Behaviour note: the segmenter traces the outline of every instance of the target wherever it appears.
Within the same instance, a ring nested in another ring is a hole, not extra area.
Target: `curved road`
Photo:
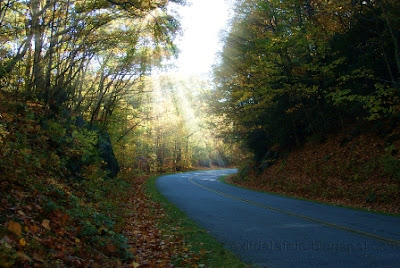
[[[218,182],[220,176],[237,172],[233,169],[189,172],[163,176],[157,180],[157,186],[160,192],[224,244],[226,248],[238,255],[244,262],[262,267],[395,267],[400,267],[400,217],[394,217],[326,205],[248,190]]]

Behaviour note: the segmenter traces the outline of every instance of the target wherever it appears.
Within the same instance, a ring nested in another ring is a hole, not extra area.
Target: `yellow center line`
[[[399,246],[400,248],[400,241],[395,239],[388,238],[358,230],[346,227],[332,223],[320,220],[299,214],[272,207],[270,206],[258,203],[220,191],[203,185],[198,183],[193,180],[194,177],[190,177],[189,180],[191,183],[199,187],[214,193],[236,200],[258,207],[270,210],[288,215],[306,220],[317,223],[333,228],[343,230],[357,234],[363,236],[388,243],[392,245]]]

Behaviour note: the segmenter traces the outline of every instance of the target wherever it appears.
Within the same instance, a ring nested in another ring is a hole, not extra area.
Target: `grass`
[[[145,184],[145,188],[146,192],[154,202],[160,203],[165,212],[165,217],[160,224],[160,229],[167,235],[172,233],[180,235],[183,237],[184,243],[188,245],[189,250],[195,252],[201,256],[199,262],[198,267],[247,267],[249,266],[240,261],[238,257],[228,250],[205,230],[199,227],[195,222],[190,219],[180,210],[173,204],[166,199],[158,190],[156,186],[156,181],[159,176],[156,175],[149,178]]]
[[[332,206],[345,208],[354,210],[384,215],[389,216],[400,217],[400,214],[397,214],[384,211],[368,209],[346,205],[330,203],[320,201],[306,198],[303,197],[293,196],[281,193],[272,192],[264,190],[258,190],[248,187],[239,185],[232,182],[228,181],[228,178],[232,175],[227,175],[220,177],[219,180],[224,183],[235,187],[241,188],[252,191],[264,193],[282,197],[293,199],[306,201],[320,204],[324,205],[328,205]]]

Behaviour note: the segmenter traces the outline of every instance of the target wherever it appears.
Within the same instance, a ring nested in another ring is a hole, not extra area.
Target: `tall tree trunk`
[[[33,94],[32,89],[32,48],[30,42],[29,44],[29,49],[27,55],[25,71],[25,89],[27,96],[27,98],[32,98]]]
[[[52,17],[51,21],[48,23],[51,25],[50,38],[50,44],[47,52],[47,56],[48,60],[46,73],[45,80],[45,91],[49,93],[49,98],[52,99],[51,77],[51,75],[53,63],[54,45],[55,46],[57,42],[58,37],[57,39],[55,32],[55,28],[54,24],[57,22],[55,22],[56,8],[56,2],[53,3]]]
[[[384,18],[386,22],[388,30],[392,39],[392,41],[394,48],[394,57],[397,69],[396,78],[397,82],[400,78],[400,56],[399,41],[397,36],[395,32],[394,31],[390,18],[385,5],[384,0],[378,2],[384,16]]]
[[[41,24],[40,20],[41,14],[40,10],[41,6],[40,0],[32,0],[31,4],[32,16],[32,31],[34,40],[33,75],[33,84],[35,88],[36,92],[44,94],[44,98],[47,103],[48,99],[47,92],[44,91],[45,89],[44,77],[42,61],[42,55],[41,57],[43,42],[43,33]]]

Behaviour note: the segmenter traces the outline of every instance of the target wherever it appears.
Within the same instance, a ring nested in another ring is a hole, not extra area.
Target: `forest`
[[[208,115],[210,108],[204,97],[211,90],[202,79],[193,77],[188,80],[181,77],[161,74],[166,61],[178,55],[178,49],[173,41],[181,33],[180,24],[173,7],[184,5],[184,1],[116,0],[84,1],[34,0],[29,1],[8,0],[0,2],[0,181],[1,196],[0,237],[0,267],[7,267],[126,267],[148,267],[197,262],[199,253],[190,252],[181,234],[164,233],[177,226],[161,227],[168,220],[160,206],[153,202],[145,192],[145,179],[150,174],[183,171],[196,167],[227,166],[233,164],[232,149],[212,129],[216,115]]]
[[[226,119],[225,124],[230,124],[231,128],[224,130],[225,136],[251,154],[240,170],[236,183],[253,188],[339,204],[378,209],[399,213],[400,174],[399,157],[399,121],[400,57],[399,51],[400,25],[399,2],[389,0],[373,1],[290,1],[243,1],[237,5],[230,32],[226,35],[224,49],[221,55],[221,64],[215,68],[215,93],[213,111]]]
[[[326,202],[400,214],[400,3],[396,0],[237,0],[229,29],[221,35],[224,47],[214,68],[212,83],[202,78],[162,74],[168,60],[180,54],[174,41],[181,31],[180,19],[170,6],[186,5],[184,0],[2,0],[0,4],[0,188],[1,192],[0,239],[0,267],[37,265],[86,267],[92,265],[147,267],[162,266],[175,261],[178,267],[186,257],[189,263],[196,263],[200,257],[190,252],[180,238],[172,236],[165,242],[157,228],[157,208],[143,192],[144,176],[157,173],[177,172],[199,168],[238,167],[240,172],[229,180],[237,185]],[[166,253],[163,257],[154,253],[162,249]],[[153,253],[142,254],[144,248]],[[136,226],[129,225],[133,218]]]

